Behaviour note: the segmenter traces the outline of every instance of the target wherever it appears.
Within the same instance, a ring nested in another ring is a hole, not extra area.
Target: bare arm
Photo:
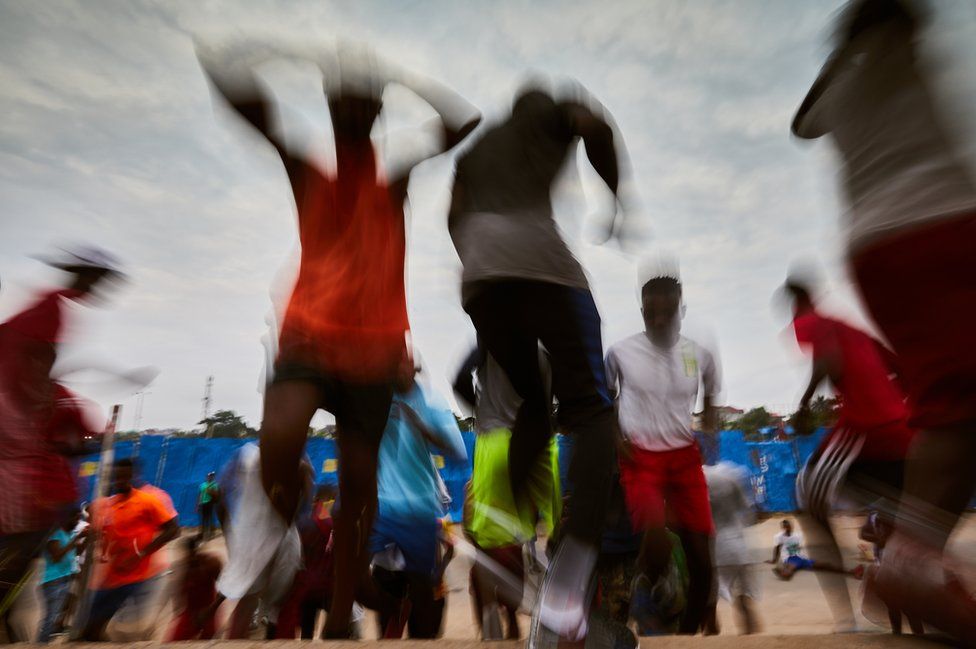
[[[806,409],[817,390],[824,380],[829,378],[836,383],[840,376],[841,362],[839,356],[833,354],[829,355],[822,355],[815,357],[812,366],[811,375],[806,389],[800,401],[800,409]]]
[[[574,136],[580,137],[583,142],[588,160],[594,169],[616,197],[618,192],[619,176],[619,166],[612,127],[603,118],[596,115],[589,109],[579,104],[567,104],[566,108],[571,131]]]
[[[703,399],[702,432],[709,433],[715,433],[718,429],[718,411],[714,404],[714,397],[710,395],[706,395]]]
[[[51,558],[52,562],[56,563],[62,560],[67,553],[73,549],[82,547],[84,543],[83,537],[77,536],[61,546],[56,540],[51,540],[47,542],[46,547],[48,553]]]
[[[146,546],[139,551],[144,556],[154,553],[171,541],[179,537],[180,530],[175,517],[160,526],[158,535]]]
[[[481,121],[481,114],[475,107],[446,85],[425,77],[395,70],[391,75],[391,80],[409,90],[433,108],[437,117],[415,129],[422,134],[426,131],[428,140],[435,143],[422,146],[410,146],[406,143],[400,143],[401,150],[392,151],[388,171],[392,185],[404,185],[402,195],[406,196],[405,185],[414,167],[424,161],[452,149],[473,131]]]
[[[247,122],[266,138],[278,153],[285,167],[294,189],[300,176],[299,169],[303,164],[301,160],[289,154],[284,143],[277,135],[274,128],[277,118],[276,110],[273,102],[263,89],[253,70],[252,63],[260,63],[272,57],[270,53],[252,55],[250,60],[227,62],[198,46],[198,58],[209,82],[215,93],[221,97]]]

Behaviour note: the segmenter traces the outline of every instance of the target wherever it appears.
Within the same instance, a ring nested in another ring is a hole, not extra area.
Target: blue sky
[[[379,54],[449,83],[493,120],[503,116],[514,92],[529,71],[577,79],[604,103],[615,118],[631,156],[634,186],[656,244],[679,254],[688,308],[687,330],[717,346],[724,366],[726,402],[743,407],[763,404],[786,411],[802,391],[804,371],[796,351],[782,332],[787,319],[771,307],[771,296],[795,258],[812,258],[822,266],[830,288],[829,308],[860,319],[843,267],[833,156],[827,144],[803,145],[788,137],[789,120],[824,60],[837,1],[649,2],[315,2],[3,3],[0,7],[0,235],[0,318],[21,307],[31,291],[58,281],[58,275],[27,257],[65,241],[96,241],[123,257],[132,279],[103,310],[79,310],[68,354],[111,361],[121,366],[156,365],[162,372],[145,398],[144,427],[192,426],[199,418],[205,376],[215,375],[214,407],[237,410],[256,426],[261,412],[260,383],[272,289],[286,284],[296,245],[293,201],[277,158],[242,128],[214,113],[207,86],[194,57],[191,35],[261,37],[285,42],[330,43],[337,37],[367,41]],[[445,156],[418,168],[411,183],[408,294],[414,336],[435,387],[447,393],[447,378],[474,338],[458,299],[459,265],[445,227],[452,160]],[[618,252],[577,243],[604,320],[606,344],[639,330],[632,260]],[[313,78],[300,69],[275,69],[268,80],[289,107],[285,114],[291,138],[323,151],[328,143],[327,115]],[[973,61],[974,16],[964,1],[939,2],[942,39]],[[597,194],[597,184],[581,158],[579,177],[566,185],[559,215],[571,233]],[[396,88],[387,95],[388,127],[406,125],[423,111],[416,100]],[[122,399],[124,429],[133,424],[135,398],[124,394],[93,394],[103,406]]]

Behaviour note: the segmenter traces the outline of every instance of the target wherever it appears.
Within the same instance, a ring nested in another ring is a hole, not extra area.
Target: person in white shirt
[[[717,575],[717,591],[706,619],[706,634],[719,634],[715,605],[719,596],[729,601],[738,616],[742,635],[760,631],[759,617],[753,603],[759,599],[759,587],[750,565],[749,549],[745,535],[745,527],[756,523],[756,513],[746,470],[741,466],[728,462],[722,462],[704,468],[716,531],[713,549],[713,561]]]
[[[976,603],[943,556],[946,543],[976,489],[976,427],[976,358],[972,322],[976,314],[976,277],[971,256],[976,247],[976,181],[960,154],[962,148],[945,115],[932,66],[919,45],[927,17],[918,3],[901,0],[855,0],[838,19],[836,47],[796,113],[791,130],[798,138],[811,139],[829,136],[840,157],[847,209],[849,263],[867,310],[899,358],[899,377],[907,391],[911,425],[920,429],[906,475],[905,488],[895,532],[887,547],[888,558],[869,582],[887,602],[968,644],[976,644]]]
[[[714,431],[715,413],[712,405],[719,390],[719,370],[713,354],[679,332],[683,312],[682,289],[676,260],[660,257],[641,264],[638,274],[645,330],[613,345],[607,355],[607,375],[611,390],[616,392],[616,404],[623,441],[620,452],[621,483],[633,525],[645,532],[638,564],[649,584],[656,584],[670,564],[671,546],[665,522],[681,539],[687,559],[690,580],[685,614],[680,626],[681,633],[696,633],[701,626],[711,590],[712,570],[709,542],[714,530],[707,488],[701,465],[701,456],[692,431],[692,415],[702,387],[705,427]]]
[[[801,533],[794,531],[792,522],[785,518],[781,523],[781,532],[776,534],[774,538],[773,558],[767,562],[774,565],[773,572],[782,579],[787,581],[791,579],[798,570],[804,570],[841,573],[860,579],[864,573],[863,566],[859,566],[849,571],[829,563],[821,561],[814,561],[804,556],[802,549],[804,545],[804,540]]]

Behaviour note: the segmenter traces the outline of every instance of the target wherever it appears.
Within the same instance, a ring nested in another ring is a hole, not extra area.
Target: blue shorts
[[[812,560],[797,556],[791,556],[786,559],[785,563],[794,566],[798,570],[812,570],[815,564],[813,560]]]
[[[395,544],[402,554],[405,562],[404,571],[428,575],[434,573],[437,561],[438,541],[441,525],[437,518],[423,519],[378,515],[374,521],[369,543],[369,550],[372,555],[381,552],[391,544]]]

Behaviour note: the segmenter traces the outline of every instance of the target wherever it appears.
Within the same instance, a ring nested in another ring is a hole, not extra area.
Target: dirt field
[[[775,517],[748,529],[754,569],[763,590],[758,609],[762,619],[764,637],[740,646],[751,647],[800,646],[773,636],[830,634],[834,629],[833,620],[814,573],[800,572],[789,582],[780,581],[771,573],[771,566],[762,562],[771,557],[771,543],[782,517]],[[449,589],[444,638],[452,640],[472,640],[478,638],[468,593],[468,574],[470,563],[460,556],[450,566],[447,573]],[[148,637],[161,641],[172,618],[172,610],[166,590],[172,580],[172,572],[164,577],[154,606],[148,607],[156,613],[137,620],[123,612],[110,628],[112,640],[131,641]],[[862,519],[852,516],[836,518],[834,525],[842,547],[846,567],[854,567],[861,559],[856,535]],[[15,613],[15,624],[36,633],[39,613],[39,593],[35,582],[26,588]],[[976,517],[970,516],[953,539],[952,551],[972,563],[976,555]],[[887,645],[887,638],[844,635],[842,644],[826,644],[818,642],[817,647],[844,646],[880,646],[879,641]],[[723,637],[737,632],[730,608],[720,600],[719,615]],[[871,635],[885,632],[858,614],[858,630]],[[672,641],[663,638],[650,640],[651,646],[670,647],[684,646],[688,639]],[[363,630],[365,639],[376,638],[375,623],[369,613]],[[856,606],[860,600],[860,581],[848,580],[849,589]],[[223,539],[217,538],[206,545],[209,551],[224,554]],[[708,646],[724,646],[723,641],[707,639]],[[242,642],[234,647],[248,646]]]

